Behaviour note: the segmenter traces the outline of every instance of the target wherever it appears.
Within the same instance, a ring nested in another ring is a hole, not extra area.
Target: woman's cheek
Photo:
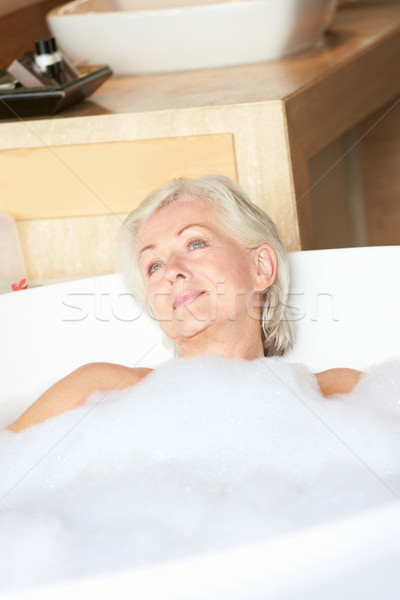
[[[168,312],[168,301],[170,294],[154,291],[156,292],[151,293],[147,296],[149,304],[156,317],[160,318]]]
[[[147,302],[152,312],[156,313],[157,308],[155,304],[155,295],[154,291],[150,288],[152,287],[148,285],[146,288],[146,296]]]

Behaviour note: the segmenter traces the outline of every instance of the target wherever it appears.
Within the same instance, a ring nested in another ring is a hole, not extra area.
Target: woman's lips
[[[194,300],[201,295],[207,292],[205,291],[207,290],[190,290],[175,298],[174,302],[173,303],[173,310],[175,310],[180,306],[188,302],[190,302]]]

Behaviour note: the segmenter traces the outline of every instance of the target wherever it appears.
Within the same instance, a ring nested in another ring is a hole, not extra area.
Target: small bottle
[[[61,53],[58,50],[55,38],[51,37],[35,41],[35,47],[36,51],[35,58],[35,63],[39,70],[45,73],[50,77],[59,83],[63,83],[64,81],[63,73],[64,67]]]

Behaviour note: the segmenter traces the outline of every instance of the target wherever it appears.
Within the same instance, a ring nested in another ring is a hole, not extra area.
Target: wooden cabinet
[[[288,250],[317,248],[315,204],[310,189],[325,152],[324,178],[332,166],[329,161],[329,146],[338,162],[343,158],[335,143],[378,110],[397,101],[400,90],[398,67],[400,56],[400,5],[359,5],[355,3],[340,7],[332,27],[321,44],[307,51],[273,62],[209,70],[131,77],[113,77],[100,88],[91,99],[69,109],[55,118],[1,123],[0,160],[3,182],[0,209],[16,215],[31,279],[97,274],[112,270],[115,234],[124,215],[153,187],[172,177],[183,175],[195,176],[207,172],[221,172],[236,178],[254,201],[268,212],[278,225]],[[328,202],[335,203],[335,193]]]

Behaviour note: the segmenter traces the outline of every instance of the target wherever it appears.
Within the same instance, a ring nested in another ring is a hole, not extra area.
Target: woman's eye
[[[193,240],[189,242],[188,245],[190,249],[196,249],[205,245],[203,241],[201,240]]]
[[[187,248],[190,250],[195,250],[199,248],[201,248],[207,245],[205,241],[200,239],[195,239],[193,240],[189,240],[187,243]],[[151,263],[147,268],[146,270],[147,276],[151,276],[154,272],[160,269],[163,265],[163,263]]]
[[[147,275],[149,276],[161,267],[163,265],[160,263],[151,263],[147,269]]]

